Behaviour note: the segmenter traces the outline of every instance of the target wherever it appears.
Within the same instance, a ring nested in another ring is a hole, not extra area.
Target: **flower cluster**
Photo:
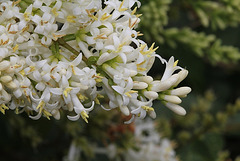
[[[178,105],[181,101],[180,97],[185,97],[192,89],[188,87],[174,88],[187,76],[188,71],[178,66],[173,57],[167,61],[155,53],[156,49],[153,44],[149,47],[145,42],[138,38],[142,34],[136,30],[137,25],[140,21],[140,15],[135,13],[140,4],[139,0],[106,0],[103,2],[99,0],[20,0],[16,1],[8,1],[0,2],[0,110],[3,114],[6,109],[16,110],[17,114],[26,111],[31,119],[39,119],[42,115],[49,119],[51,115],[56,119],[60,119],[60,111],[69,111],[68,119],[77,121],[80,117],[87,122],[89,112],[93,110],[94,106],[99,106],[106,110],[110,110],[114,108],[118,108],[126,115],[132,115],[131,121],[136,117],[144,118],[148,113],[152,118],[156,117],[152,104],[153,100],[159,99],[169,108],[182,116],[186,113],[184,109]],[[159,58],[163,64],[166,64],[166,68],[161,80],[155,80],[147,74],[154,62],[155,58]],[[107,107],[102,106],[107,102]]]
[[[135,133],[134,137],[136,146],[139,148],[138,150],[134,149],[128,149],[128,150],[125,156],[125,160],[128,161],[134,160],[143,161],[176,161],[178,160],[175,153],[174,148],[174,142],[172,142],[168,139],[166,138],[162,138],[156,130],[155,126],[153,121],[149,119],[143,120],[138,119],[140,120],[136,120],[135,125]]]
[[[100,146],[95,144],[90,144],[91,150],[93,150],[94,154],[107,156],[109,160],[120,160],[120,155],[122,158],[122,160],[127,161],[137,160],[138,161],[179,161],[174,150],[175,143],[166,138],[162,138],[158,132],[156,131],[154,122],[150,119],[145,119],[143,120],[139,119],[134,122],[133,127],[134,125],[133,143],[132,147],[129,147],[125,149],[119,149],[118,145],[114,142],[104,146]],[[64,157],[63,161],[72,161],[80,159],[83,152],[83,148],[74,142],[72,142],[69,149],[67,156]]]

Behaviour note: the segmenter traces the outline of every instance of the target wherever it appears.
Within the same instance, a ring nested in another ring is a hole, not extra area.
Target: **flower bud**
[[[144,91],[144,96],[149,99],[153,99],[154,100],[158,98],[158,93],[153,91]]]
[[[8,75],[4,76],[3,76],[0,78],[1,82],[6,83],[10,82],[11,80],[12,82],[12,77]]]
[[[171,91],[171,95],[182,96],[184,96],[191,92],[191,88],[189,87],[182,87],[172,90]]]
[[[133,89],[144,89],[148,87],[148,84],[143,82],[135,82],[137,81],[133,82]]]
[[[153,82],[153,78],[150,76],[137,76],[133,78],[135,81],[145,82],[146,83],[151,84],[149,83]]]
[[[16,82],[15,84],[12,80],[11,82],[9,82],[6,84],[5,84],[8,88],[12,89],[16,89],[17,87]]]
[[[5,60],[1,62],[0,63],[0,71],[5,70],[10,67],[10,62]]]
[[[154,111],[149,111],[149,116],[154,119],[156,118],[156,112]]]
[[[176,86],[186,78],[188,74],[188,71],[184,69],[178,73],[179,77],[178,81],[174,84]]]
[[[168,102],[174,103],[175,104],[179,104],[183,101],[177,96],[167,95],[164,95],[163,99]]]
[[[120,106],[120,109],[123,114],[127,116],[131,113],[130,112],[127,106]]]
[[[186,115],[186,110],[182,107],[176,104],[170,103],[166,103],[166,106],[171,110],[177,114],[180,115]]]

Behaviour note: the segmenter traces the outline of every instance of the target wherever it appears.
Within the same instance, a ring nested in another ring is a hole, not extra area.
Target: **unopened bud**
[[[131,113],[130,112],[127,106],[120,106],[120,109],[123,114],[127,116]]]
[[[163,99],[168,102],[174,103],[175,104],[179,104],[183,101],[177,96],[167,95],[164,95]]]
[[[133,85],[133,89],[144,89],[148,87],[148,84],[143,82],[134,82]]]
[[[11,82],[9,82],[6,84],[5,84],[8,88],[12,89],[16,89],[17,87],[16,82],[15,84],[12,80]]]
[[[156,118],[156,112],[154,111],[150,111],[148,112],[150,117],[154,119]]]
[[[12,82],[12,77],[7,75],[8,76],[3,76],[0,78],[1,82],[6,83],[10,82],[11,80]]]
[[[153,91],[144,91],[144,96],[149,99],[153,99],[154,100],[158,98],[158,93]]]
[[[137,76],[133,78],[135,81],[145,82],[146,83],[150,84],[153,80],[154,79],[150,76]]]
[[[10,62],[5,60],[1,62],[0,63],[0,71],[5,70],[10,67]]]
[[[171,110],[177,114],[180,115],[186,115],[186,110],[182,107],[176,104],[170,103],[166,103],[166,106]]]
[[[188,71],[184,69],[185,70],[183,70],[178,73],[179,77],[178,81],[175,83],[175,87],[176,86],[186,78],[188,74]]]
[[[175,89],[171,91],[171,95],[182,96],[184,96],[191,92],[191,88],[189,87],[181,87],[176,89]]]

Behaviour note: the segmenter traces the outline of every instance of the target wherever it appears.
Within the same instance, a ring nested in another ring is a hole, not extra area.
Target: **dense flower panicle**
[[[168,62],[157,54],[153,44],[149,47],[145,42],[138,38],[142,34],[135,29],[140,21],[140,15],[136,14],[137,7],[140,7],[140,2],[136,0],[105,0],[103,5],[101,0],[90,0],[80,1],[70,0],[66,1],[56,0],[38,0],[32,1],[20,0],[18,1],[8,1],[0,2],[0,91],[1,95],[0,100],[0,110],[3,114],[6,109],[16,110],[17,114],[26,111],[32,119],[39,119],[42,115],[49,119],[52,115],[55,119],[60,119],[60,111],[69,111],[69,120],[76,120],[81,118],[87,122],[89,112],[93,110],[94,106],[99,106],[106,110],[118,108],[126,115],[132,115],[130,122],[136,117],[144,118],[148,113],[150,117],[155,118],[156,114],[152,105],[153,100],[161,100],[168,108],[181,115],[185,115],[186,111],[179,105],[181,102],[181,97],[185,97],[192,89],[188,87],[175,88],[187,76],[188,71],[178,66],[176,62],[172,56]],[[161,80],[155,80],[146,74],[151,68],[156,57],[167,66]]]

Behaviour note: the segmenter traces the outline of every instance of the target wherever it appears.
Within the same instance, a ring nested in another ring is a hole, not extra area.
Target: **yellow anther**
[[[28,116],[31,115],[33,115],[33,111],[29,110],[25,110]]]
[[[138,91],[132,90],[130,90],[129,93],[138,93]]]
[[[95,37],[94,36],[94,40],[101,39],[108,39],[106,36],[105,37],[103,32],[102,34],[98,35]]]
[[[104,95],[98,94],[97,93],[97,98],[104,98]]]
[[[131,92],[125,92],[124,94],[129,97],[131,98],[132,97],[130,93]]]
[[[27,12],[26,11],[23,15],[25,20],[28,21],[30,21],[29,15],[31,14]]]
[[[35,66],[29,66],[30,70],[27,72],[29,73],[34,71],[35,70]]]
[[[76,74],[76,73],[74,69],[74,66],[72,65],[71,64],[72,72],[75,76]]]
[[[49,76],[54,80],[57,79],[52,75]]]
[[[50,72],[54,72],[52,71],[58,66],[54,66],[50,71]]]
[[[138,18],[143,15],[141,14],[137,14],[136,17]]]
[[[137,67],[139,67],[145,63],[146,63],[146,60],[144,60],[144,61],[138,64],[137,63]]]
[[[6,110],[10,109],[4,104],[1,104],[0,107],[0,111],[4,114],[5,114],[5,110]]]
[[[18,114],[19,114],[19,108],[18,107],[15,109],[15,113]]]
[[[96,97],[94,100],[96,104],[100,105],[100,102],[98,98]]]
[[[44,109],[43,108],[43,113],[45,117],[49,120],[50,120],[50,116],[52,116],[52,114],[46,110]]]
[[[94,80],[97,82],[95,83],[99,83],[102,82],[102,79],[98,78]]]
[[[14,1],[12,4],[12,7],[16,5],[22,1],[20,0],[16,0],[18,1]]]
[[[9,41],[9,39],[7,39],[7,40],[3,42],[2,38],[0,44],[0,45],[4,45],[8,43]]]
[[[142,45],[141,43],[140,50],[143,51],[147,45],[145,44]]]
[[[94,80],[98,83],[103,81],[101,80],[105,77],[100,76],[100,73],[96,74],[98,75],[93,75],[92,78],[96,77],[94,78],[97,78]]]
[[[76,21],[74,19],[77,17],[73,15],[69,15],[68,17],[67,15],[67,21],[71,23],[76,23]]]
[[[55,7],[51,9],[51,10],[56,17],[60,14],[58,13],[56,8]]]
[[[16,52],[17,51],[19,47],[17,43],[14,48],[13,46],[13,52]]]
[[[17,64],[15,65],[14,66],[15,69],[20,67],[22,66]]]
[[[67,97],[69,92],[73,89],[70,87],[69,87],[67,88],[63,91],[64,96]]]
[[[78,97],[81,101],[84,101],[88,99],[89,98],[81,94],[79,94]]]
[[[21,30],[23,32],[28,31],[29,27],[29,25],[28,25]]]
[[[131,19],[129,22],[129,27],[132,28],[135,26],[138,20],[137,18],[132,25],[131,23]]]
[[[155,110],[151,107],[147,106],[142,106],[143,109],[148,112],[150,111],[154,111]]]
[[[7,33],[12,34],[16,34],[18,32],[16,31],[10,31]]]
[[[87,13],[89,17],[95,20],[98,20],[98,18],[90,13],[92,12],[88,10],[86,10]]]
[[[123,5],[125,0],[123,0],[121,4],[120,5],[119,10],[120,12],[125,11],[128,9],[126,8],[122,8]]]
[[[23,70],[22,69],[19,73],[23,76],[25,75],[25,71]]]
[[[146,68],[138,67],[137,66],[137,70],[140,71],[146,71],[147,69]]]
[[[84,111],[82,111],[81,114],[81,116],[86,123],[88,123],[87,117],[88,118],[89,118],[88,114]]]
[[[39,112],[42,113],[43,108],[45,105],[46,104],[42,101],[40,101],[40,102],[36,108],[38,110],[39,108]]]
[[[27,93],[26,89],[24,89],[24,93],[28,101],[31,103],[31,100],[28,94]]]
[[[139,32],[137,32],[137,36],[143,36],[143,34]]]
[[[13,24],[9,24],[7,31],[9,31],[12,25]]]
[[[64,35],[65,37],[65,34],[61,35],[52,34],[53,38],[56,40],[59,38],[63,37]]]
[[[107,13],[104,13],[101,18],[101,19],[99,20],[104,21],[111,17],[113,15],[107,15]]]
[[[133,11],[131,13],[133,16],[136,12],[137,10],[137,7],[135,7]]]
[[[176,67],[178,63],[178,61],[177,59],[174,63],[173,67]]]

